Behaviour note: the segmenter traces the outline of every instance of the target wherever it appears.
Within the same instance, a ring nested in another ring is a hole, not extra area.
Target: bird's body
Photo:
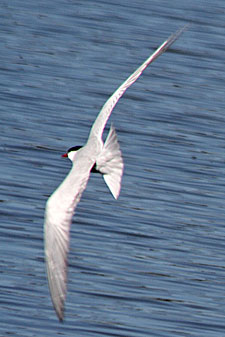
[[[72,218],[76,207],[87,184],[91,171],[101,173],[113,196],[117,199],[119,195],[123,170],[123,161],[116,134],[114,127],[111,127],[105,143],[102,140],[102,134],[108,119],[114,107],[120,98],[129,86],[137,80],[146,67],[156,59],[160,55],[167,50],[172,43],[178,38],[185,28],[183,28],[170,37],[115,91],[115,92],[106,102],[96,119],[91,129],[87,143],[82,147],[74,147],[70,149],[65,156],[69,157],[73,164],[72,168],[65,179],[47,201],[45,216],[45,251],[48,281],[53,304],[59,319],[63,321],[64,311],[64,304],[66,295],[67,281],[67,256],[69,248],[69,235]]]

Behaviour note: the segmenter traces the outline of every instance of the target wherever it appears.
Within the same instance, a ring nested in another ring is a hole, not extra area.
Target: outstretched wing
[[[70,172],[62,183],[50,197],[47,202],[46,206],[44,230],[46,267],[49,286],[52,302],[59,319],[63,321],[64,311],[64,305],[67,288],[67,258],[69,247],[69,235],[72,218],[76,207],[87,184],[93,162],[81,155],[80,156],[77,152],[76,159]]]
[[[188,27],[188,24],[168,38],[150,57],[146,59],[144,63],[132,74],[128,78],[113,94],[106,102],[97,117],[95,123],[94,123],[90,132],[90,137],[95,136],[101,139],[102,135],[105,125],[113,109],[121,97],[128,88],[139,78],[142,73],[150,64],[170,47]]]

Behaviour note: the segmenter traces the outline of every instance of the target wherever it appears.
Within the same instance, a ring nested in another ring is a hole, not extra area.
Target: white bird
[[[75,209],[87,184],[91,171],[100,172],[115,199],[119,196],[123,171],[123,161],[116,134],[114,127],[111,126],[110,130],[105,142],[102,141],[102,134],[108,119],[113,109],[120,98],[124,93],[139,77],[145,69],[150,64],[170,47],[186,28],[186,26],[172,35],[132,74],[128,78],[113,94],[106,102],[99,113],[92,127],[86,144],[82,147],[76,147],[70,148],[64,156],[68,156],[73,165],[67,177],[49,198],[46,205],[44,231],[45,241],[45,254],[48,282],[52,301],[55,310],[60,321],[64,319],[64,304],[66,296],[67,286],[67,258],[69,247],[70,227]]]

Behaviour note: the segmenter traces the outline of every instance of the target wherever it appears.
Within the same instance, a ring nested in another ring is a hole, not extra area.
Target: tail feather
[[[111,125],[109,133],[104,144],[103,149],[99,157],[96,161],[96,166],[97,170],[101,172],[106,183],[115,199],[117,199],[119,195],[120,191],[124,165],[123,162],[122,156],[116,134],[115,128]]]

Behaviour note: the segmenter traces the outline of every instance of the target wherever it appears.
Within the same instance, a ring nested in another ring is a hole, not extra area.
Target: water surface
[[[141,337],[222,336],[225,328],[224,269],[224,196],[225,188],[224,169],[225,147],[224,143],[225,125],[224,106],[225,54],[224,1],[165,1],[96,1],[75,2],[67,0],[22,2],[16,0],[1,5],[0,86],[1,145],[0,190],[1,315],[0,336],[109,336]],[[70,168],[70,163],[59,157],[68,147],[85,143],[90,128],[100,108],[108,97],[145,58],[173,32],[187,22],[192,22],[191,26],[165,55],[161,56],[127,92],[114,110],[110,120],[116,127],[125,163],[125,168],[121,195],[118,201],[114,201],[100,176],[92,176],[78,208],[71,229],[71,248],[69,258],[69,276],[65,324],[58,322],[51,304],[45,273],[43,246],[43,220],[45,204],[48,197],[63,179]]]

